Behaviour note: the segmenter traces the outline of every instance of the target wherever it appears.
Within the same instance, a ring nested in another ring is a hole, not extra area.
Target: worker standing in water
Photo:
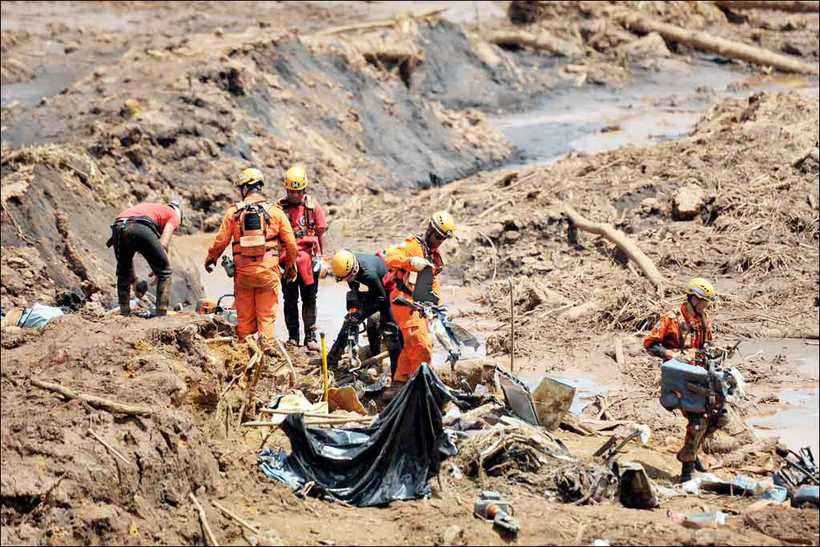
[[[304,331],[304,346],[311,351],[319,351],[316,335],[317,297],[323,249],[323,236],[327,229],[327,223],[324,210],[313,197],[307,194],[308,178],[304,166],[297,164],[287,170],[283,183],[287,195],[279,201],[279,205],[289,220],[295,237],[298,250],[296,265],[298,274],[295,280],[284,279],[282,284],[284,301],[284,314],[290,345],[298,346],[300,338],[299,300],[301,295],[302,307],[302,320]]]

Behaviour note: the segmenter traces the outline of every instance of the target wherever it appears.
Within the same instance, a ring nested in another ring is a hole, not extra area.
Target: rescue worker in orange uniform
[[[431,268],[433,276],[432,291],[432,301],[437,304],[440,298],[440,287],[438,276],[443,268],[443,261],[439,251],[440,245],[447,239],[453,237],[455,230],[455,221],[448,211],[440,211],[433,214],[424,233],[409,237],[401,244],[389,247],[385,252],[384,262],[388,269],[387,281],[384,286],[389,289],[392,315],[402,334],[403,345],[393,378],[393,385],[399,386],[407,381],[416,371],[422,363],[430,363],[432,355],[432,341],[427,320],[420,312],[411,307],[395,303],[399,295],[412,302],[417,276],[427,268]]]
[[[284,255],[285,277],[293,279],[296,275],[295,265],[298,253],[292,229],[286,215],[274,204],[269,204],[261,193],[264,182],[262,173],[257,168],[244,169],[236,183],[243,201],[228,208],[213,243],[209,249],[205,263],[206,269],[210,274],[228,244],[232,244],[233,259],[235,264],[234,285],[235,306],[238,320],[236,331],[239,340],[258,332],[263,349],[269,349],[269,341],[273,340],[280,275],[280,244]]]
[[[323,235],[328,228],[324,210],[312,196],[306,194],[308,180],[305,168],[298,164],[288,169],[283,180],[286,196],[279,201],[279,205],[289,220],[295,236],[299,252],[296,264],[298,275],[295,280],[283,280],[284,315],[289,337],[289,344],[298,346],[300,330],[299,313],[299,299],[301,294],[302,306],[302,319],[304,330],[304,344],[310,351],[318,351],[319,347],[316,340],[316,305],[323,248]]]
[[[687,300],[682,303],[677,313],[671,313],[663,315],[654,329],[644,340],[644,347],[649,354],[661,358],[664,362],[673,359],[693,364],[694,352],[703,348],[706,343],[712,341],[713,335],[712,321],[708,313],[710,307],[716,298],[715,287],[704,278],[694,278],[687,284]],[[705,439],[711,437],[716,430],[727,425],[729,419],[724,412],[718,416],[707,416],[701,413],[683,412],[688,422],[684,444],[676,456],[682,465],[680,480],[684,482],[690,480],[694,470],[706,471],[697,455]]]

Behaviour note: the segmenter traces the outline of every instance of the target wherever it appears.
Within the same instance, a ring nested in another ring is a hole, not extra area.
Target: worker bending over
[[[356,253],[344,249],[337,252],[331,260],[331,271],[338,282],[347,282],[350,289],[347,300],[347,313],[341,329],[328,355],[328,365],[335,367],[342,356],[350,328],[357,333],[360,324],[375,314],[379,316],[378,323],[373,329],[369,323],[367,333],[372,357],[380,352],[382,334],[384,337],[391,363],[391,375],[395,373],[401,349],[401,337],[399,329],[392,317],[390,302],[383,282],[387,269],[382,256]]]
[[[168,255],[168,251],[172,235],[182,222],[182,209],[180,200],[173,200],[167,204],[146,202],[122,211],[111,226],[112,234],[107,243],[109,247],[113,246],[117,263],[117,288],[120,313],[125,316],[130,315],[131,286],[136,280],[133,264],[133,256],[138,253],[145,258],[157,280],[155,316],[163,316],[167,314],[170,300],[171,267]]]

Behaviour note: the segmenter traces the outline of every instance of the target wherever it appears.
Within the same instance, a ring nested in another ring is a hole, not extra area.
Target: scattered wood
[[[92,430],[88,429],[86,433],[102,444],[113,456],[121,461],[126,465],[133,468],[135,465],[118,451],[100,437]]]
[[[513,200],[505,200],[500,202],[481,212],[476,218],[476,220],[486,217],[490,213],[496,210],[505,205],[513,204]]]
[[[584,317],[591,315],[601,308],[601,303],[596,300],[591,300],[577,306],[573,306],[558,314],[558,317],[571,321],[575,321]]]
[[[623,367],[625,364],[625,360],[623,347],[623,343],[622,339],[618,336],[616,336],[614,341],[615,353],[615,360],[619,367]]]
[[[245,528],[252,533],[258,536],[260,535],[260,531],[255,527],[220,504],[215,501],[210,502],[216,507],[224,514]]]
[[[218,337],[207,339],[206,338],[206,343],[224,343],[233,341],[236,338],[229,336],[224,336],[222,337]]]
[[[406,17],[412,19],[424,19],[436,16],[449,9],[445,7],[443,8],[435,8],[429,9],[413,14],[414,13],[403,14],[395,18],[348,25],[333,27],[315,33],[314,36],[325,36],[353,31],[364,30],[368,30],[377,28],[394,26],[400,22],[402,17]]]
[[[193,493],[189,493],[189,497],[193,503],[198,513],[199,519],[204,532],[207,543],[213,546],[218,546],[218,544],[207,520],[206,513]]]
[[[647,257],[639,247],[621,231],[609,224],[592,222],[583,217],[569,205],[564,204],[564,211],[572,226],[584,231],[602,236],[614,244],[631,260],[635,262],[645,275],[660,291],[668,283],[659,271],[653,261]]]
[[[721,7],[740,10],[749,9],[753,9],[788,12],[793,13],[818,13],[820,10],[820,4],[816,0],[802,1],[797,0],[793,1],[785,0],[714,0],[713,3]]]
[[[612,15],[628,29],[646,34],[656,32],[667,40],[683,44],[690,47],[722,56],[748,62],[766,67],[772,67],[785,72],[791,72],[807,74],[818,74],[818,65],[806,63],[801,60],[742,43],[717,37],[701,31],[692,31],[673,25],[654,20],[634,12],[618,12],[612,11]]]
[[[154,410],[146,407],[126,404],[102,398],[96,396],[78,393],[61,385],[36,379],[31,379],[31,385],[60,394],[70,400],[75,399],[81,400],[96,408],[110,412],[135,416],[150,416],[154,414]]]
[[[389,351],[384,351],[374,356],[372,356],[366,359],[361,363],[361,367],[364,368],[380,363],[385,358],[389,357]]]
[[[484,39],[494,44],[501,46],[511,46],[528,47],[539,50],[545,50],[560,56],[571,58],[581,57],[584,51],[578,46],[571,42],[559,38],[544,29],[539,29],[534,32],[530,32],[525,30],[511,29],[499,29],[484,33]]]

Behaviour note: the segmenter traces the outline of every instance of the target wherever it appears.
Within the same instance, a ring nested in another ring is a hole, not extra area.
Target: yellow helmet
[[[446,239],[452,237],[454,234],[456,226],[455,222],[451,214],[446,211],[438,211],[433,214],[430,220],[430,225],[438,234]]]
[[[283,184],[284,187],[288,190],[298,191],[306,189],[308,182],[305,167],[299,164],[295,164],[287,170]]]
[[[239,187],[252,184],[259,183],[264,183],[264,178],[262,173],[259,169],[253,168],[245,168],[241,173],[239,179],[235,182],[235,186]]]
[[[341,281],[352,277],[358,272],[359,266],[355,256],[350,250],[342,249],[335,253],[331,261],[331,269],[333,274],[338,281]]]
[[[697,277],[690,280],[687,287],[687,295],[692,295],[704,300],[711,302],[715,301],[717,295],[714,286],[704,278]]]

